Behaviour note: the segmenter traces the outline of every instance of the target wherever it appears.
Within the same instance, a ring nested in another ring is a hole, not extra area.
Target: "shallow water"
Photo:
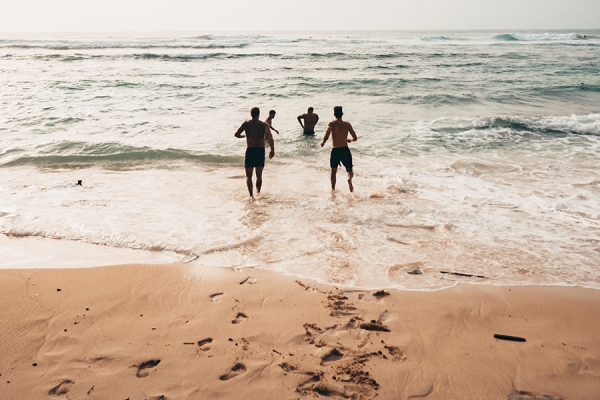
[[[386,287],[433,290],[465,280],[498,284],[559,284],[600,288],[600,182],[598,149],[600,134],[600,31],[570,32],[341,32],[245,34],[134,34],[47,36],[0,36],[0,234],[1,267],[32,266],[35,259],[45,266],[98,265],[133,261],[156,262],[186,261],[206,266],[267,268],[347,286]],[[248,201],[243,175],[244,142],[232,136],[252,106],[276,110],[276,157],[266,165],[263,195],[254,203]],[[328,150],[318,144],[334,105],[341,104],[360,139],[351,145],[354,157],[356,193],[349,194],[341,170],[336,193],[329,192]],[[321,115],[316,137],[304,137],[295,118],[311,105]],[[480,278],[441,274],[442,270],[484,276]],[[420,275],[407,274],[418,268]]]

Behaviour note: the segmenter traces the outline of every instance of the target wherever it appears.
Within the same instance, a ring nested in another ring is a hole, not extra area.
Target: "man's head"
[[[252,118],[258,118],[260,114],[260,109],[257,107],[253,107],[250,111]]]
[[[342,107],[343,106],[335,106],[333,110],[334,110],[334,116],[337,118],[341,118],[343,114]]]
[[[314,109],[313,107],[309,107],[308,110],[308,112],[309,114],[313,113]]]
[[[269,116],[272,118],[274,118],[276,113],[276,111],[274,110],[270,110],[269,112]]]

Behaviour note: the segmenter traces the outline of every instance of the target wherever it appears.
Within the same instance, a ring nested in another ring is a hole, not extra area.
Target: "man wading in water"
[[[271,150],[269,156],[270,160],[274,155],[274,143],[270,128],[268,124],[259,120],[260,111],[258,107],[253,107],[250,112],[252,119],[244,122],[233,136],[240,138],[246,138],[247,142],[247,147],[245,157],[245,162],[246,180],[249,193],[253,199],[253,184],[252,180],[254,167],[256,169],[256,187],[257,193],[260,193],[262,182],[262,173],[265,162],[265,137],[268,142]],[[245,135],[241,134],[245,131]]]
[[[303,133],[307,135],[314,135],[314,130],[317,123],[318,123],[319,117],[316,113],[313,112],[313,107],[309,107],[308,112],[297,117],[298,121],[303,129]],[[303,125],[302,119],[305,121]]]
[[[343,114],[341,105],[334,107],[334,114],[336,120],[329,122],[325,135],[320,144],[322,148],[331,133],[332,139],[332,148],[330,157],[331,177],[331,184],[332,190],[335,190],[337,169],[340,163],[345,166],[348,176],[348,184],[351,193],[354,190],[352,182],[353,174],[352,156],[348,144],[353,141],[357,141],[357,136],[350,123],[341,120]],[[353,138],[348,138],[349,133]]]

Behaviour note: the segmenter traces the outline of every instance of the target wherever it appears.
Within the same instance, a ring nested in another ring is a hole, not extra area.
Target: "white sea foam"
[[[518,40],[529,41],[556,41],[573,40],[577,40],[583,38],[579,35],[574,33],[555,33],[533,34],[528,34],[522,33],[524,34],[515,33],[517,34],[511,34],[514,38]]]
[[[440,274],[443,270],[487,277],[481,282],[501,284],[576,284],[596,288],[600,272],[595,267],[600,260],[596,251],[600,229],[600,202],[595,172],[580,170],[571,177],[567,169],[556,171],[546,169],[554,162],[517,157],[512,160],[491,161],[474,156],[465,157],[437,156],[408,160],[377,159],[357,156],[355,194],[349,196],[341,174],[338,194],[328,193],[328,171],[302,162],[270,162],[265,171],[263,193],[256,202],[248,202],[240,168],[221,167],[216,170],[204,167],[112,172],[93,169],[47,172],[30,169],[5,169],[2,176],[0,231],[11,241],[29,240],[32,261],[53,255],[52,247],[31,245],[44,239],[83,245],[140,251],[141,259],[151,259],[156,252],[176,260],[217,267],[254,267],[271,269],[340,285],[367,287],[394,287],[410,289],[437,289],[471,278]],[[3,259],[4,267],[19,265],[18,254]],[[406,272],[418,264],[423,274],[418,276]],[[326,152],[316,161],[326,166]],[[83,187],[72,184],[83,177]],[[508,161],[519,165],[509,168]]]
[[[514,123],[521,124],[530,129],[537,132],[555,132],[572,133],[588,135],[600,135],[600,114],[591,114],[587,115],[555,116],[532,117],[520,116],[514,116],[502,117],[502,119]]]

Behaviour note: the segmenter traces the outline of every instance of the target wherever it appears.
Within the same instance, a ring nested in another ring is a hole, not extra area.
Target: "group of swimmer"
[[[244,122],[234,134],[235,138],[246,138],[247,146],[245,157],[246,182],[250,196],[254,199],[253,186],[253,174],[256,169],[256,192],[260,193],[262,185],[262,173],[265,163],[265,142],[268,142],[270,148],[269,159],[273,158],[275,153],[273,137],[270,130],[280,133],[271,125],[276,113],[273,109],[269,113],[269,117],[263,122],[259,120],[260,112],[259,107],[253,107],[250,112],[252,118]],[[357,136],[351,124],[342,120],[343,113],[341,105],[333,108],[335,120],[329,122],[324,136],[320,144],[322,148],[331,134],[332,140],[332,148],[330,157],[331,179],[331,188],[335,191],[337,168],[342,163],[347,170],[349,189],[352,193],[354,189],[352,181],[353,175],[352,155],[347,143],[357,140]],[[298,116],[297,118],[306,135],[315,135],[314,130],[319,118],[311,106],[307,113]]]

